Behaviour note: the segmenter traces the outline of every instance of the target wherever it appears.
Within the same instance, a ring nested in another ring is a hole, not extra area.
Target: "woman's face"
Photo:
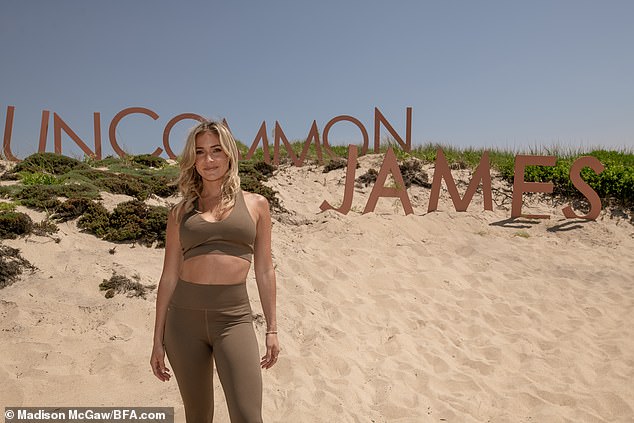
[[[196,146],[196,156],[195,167],[200,176],[205,180],[210,181],[214,181],[221,180],[229,169],[229,159],[227,155],[222,149],[218,135],[212,132],[204,132],[197,135],[195,140]]]

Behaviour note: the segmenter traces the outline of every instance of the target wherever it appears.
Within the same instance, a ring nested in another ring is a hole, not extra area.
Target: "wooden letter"
[[[484,210],[493,210],[489,156],[487,150],[483,154],[479,164],[474,173],[463,198],[460,198],[455,182],[443,151],[439,147],[437,154],[433,179],[428,208],[428,213],[437,210],[442,180],[444,178],[449,193],[455,208],[459,212],[466,211],[481,180],[484,199]]]
[[[169,139],[170,133],[174,125],[180,121],[186,119],[192,119],[201,122],[205,120],[204,118],[197,114],[191,113],[184,113],[176,116],[171,119],[166,125],[163,132],[163,143],[164,149],[170,159],[176,159],[177,157],[172,150],[169,143]]]
[[[7,113],[5,123],[4,135],[3,142],[3,152],[7,160],[14,161],[19,161],[19,159],[12,154],[10,144],[11,142],[13,123],[15,106],[7,106]]]
[[[76,143],[87,156],[92,157],[96,156],[95,152],[91,151],[87,146],[73,130],[60,118],[58,114],[54,112],[53,114],[54,134],[54,149],[56,154],[62,154],[61,136],[62,128],[66,134],[70,136],[72,140]],[[95,150],[101,152],[101,138],[99,133],[95,132],[94,134]],[[96,121],[94,127],[95,131],[99,129],[99,125]],[[96,113],[95,120],[99,121],[98,113]]]
[[[556,162],[555,156],[544,156],[522,155],[517,155],[515,159],[514,174],[514,178],[511,215],[512,218],[525,217],[535,219],[549,219],[550,215],[523,215],[521,212],[523,192],[532,192],[553,193],[553,186],[552,182],[545,183],[535,182],[524,182],[525,171],[525,167],[529,165],[550,166],[555,166]]]
[[[328,138],[328,134],[332,126],[336,123],[340,121],[348,121],[356,125],[360,130],[362,134],[363,138],[363,145],[361,154],[363,155],[367,153],[368,148],[369,138],[367,131],[363,124],[357,119],[351,116],[345,115],[341,115],[332,119],[328,122],[324,128],[323,137],[323,142],[324,148],[331,158],[335,158],[337,156],[330,149]]]
[[[268,164],[270,164],[270,155],[268,145],[268,139],[266,131],[266,121],[263,121],[261,126],[258,132],[255,137],[253,142],[244,160],[249,160],[254,154],[256,150],[260,140],[262,140],[263,155],[264,161]]]
[[[293,150],[278,121],[275,122],[274,141],[274,165],[279,165],[280,161],[279,150],[280,138],[285,145],[286,150],[294,165],[294,166],[301,167],[301,163],[298,159]]]
[[[279,165],[279,140],[281,139],[284,144],[287,151],[293,162],[294,166],[301,167],[306,159],[310,146],[313,141],[315,142],[315,148],[319,164],[323,164],[323,160],[320,143],[318,128],[315,120],[314,120],[308,135],[306,139],[301,153],[299,159],[296,156],[281,127],[276,120],[274,147],[274,164]]]
[[[38,150],[39,153],[42,153],[46,151],[46,143],[48,134],[48,130],[49,118],[50,112],[47,110],[43,110],[42,113],[40,130],[40,134]]]
[[[101,160],[102,158],[101,133],[101,129],[100,112],[94,112],[93,120],[94,126],[95,148],[95,160]]]
[[[157,120],[160,116],[150,109],[139,107],[131,107],[123,110],[116,114],[112,120],[109,127],[109,136],[111,145],[116,153],[122,158],[126,156],[126,152],[121,149],[117,142],[116,137],[116,128],[121,119],[126,116],[130,114],[139,113],[144,114],[151,117],[153,120]],[[152,154],[154,156],[158,156],[164,151],[160,148],[157,148]]]
[[[570,178],[573,184],[582,194],[586,198],[590,204],[590,210],[588,214],[584,216],[579,216],[575,214],[570,205],[566,206],[563,210],[563,213],[566,218],[578,218],[592,220],[596,220],[600,213],[601,209],[601,201],[597,193],[582,179],[580,174],[582,169],[587,166],[591,168],[595,173],[599,174],[603,172],[604,168],[603,165],[597,158],[590,156],[585,156],[577,159],[570,168]]]
[[[377,107],[375,107],[374,134],[374,153],[380,153],[380,125],[383,124],[388,131],[395,139],[401,147],[404,152],[411,152],[411,131],[412,109],[410,106],[406,110],[406,139],[405,143],[398,133],[394,129]]]
[[[324,200],[320,206],[321,211],[332,209],[345,215],[351,210],[354,188],[358,152],[356,145],[348,145],[348,156],[346,174],[346,178],[343,203],[341,207],[335,208],[326,201]]]
[[[304,162],[309,150],[311,142],[315,142],[315,148],[319,164],[321,165],[323,164],[323,160],[317,124],[314,119],[310,130],[305,142],[302,152],[300,156],[300,166]]]
[[[363,213],[364,214],[374,211],[379,197],[397,197],[401,200],[406,215],[413,213],[412,207],[393,149],[389,147],[385,156],[378,175]],[[396,187],[385,187],[385,182],[389,172],[391,174],[396,184]]]

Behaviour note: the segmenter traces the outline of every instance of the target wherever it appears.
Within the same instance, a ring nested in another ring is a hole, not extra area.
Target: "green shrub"
[[[431,188],[431,183],[428,182],[428,175],[426,171],[422,168],[423,162],[420,160],[413,158],[409,158],[398,165],[406,187],[409,188],[413,184],[414,184],[428,188]]]
[[[108,168],[113,165],[121,163],[121,158],[112,156],[107,156],[101,160],[95,161],[90,162],[90,166],[95,168],[98,167],[106,167]]]
[[[78,227],[87,231],[101,238],[108,232],[109,224],[109,214],[103,205],[96,203],[92,205],[87,206],[77,223]]]
[[[273,173],[276,169],[276,167],[263,161],[258,161],[251,163],[253,164],[253,168],[265,177],[267,178],[273,175]]]
[[[54,175],[46,173],[38,172],[33,173],[25,172],[21,172],[20,176],[22,184],[27,185],[54,185],[60,183]]]
[[[376,182],[378,176],[378,172],[375,168],[370,168],[367,172],[362,175],[361,175],[355,180],[357,183],[361,183],[365,186],[367,187],[368,185],[373,184]]]
[[[165,242],[168,208],[159,206],[149,206],[138,199],[121,203],[110,213],[98,204],[94,206],[89,205],[78,222],[78,226],[106,240],[116,242],[134,241],[147,246],[152,246],[156,241],[157,247],[164,247]]]
[[[12,202],[0,202],[0,212],[9,211],[15,211],[16,208],[16,204]]]
[[[169,211],[168,207],[156,206],[149,206],[148,209],[147,215],[144,222],[144,228],[146,233],[152,235],[149,237],[150,245],[155,239],[157,243],[156,248],[165,248],[166,233],[166,229]]]
[[[72,170],[89,168],[85,163],[84,163],[72,158],[58,154],[45,152],[47,153],[36,153],[27,157],[16,165],[12,171],[14,173],[26,172],[33,173],[47,173],[55,175],[61,175]]]
[[[109,175],[95,181],[95,184],[100,188],[111,193],[127,195],[141,199],[146,199],[149,195],[150,191],[150,187],[137,177],[125,174],[109,174]]]
[[[12,284],[17,280],[18,276],[22,274],[24,269],[27,269],[34,272],[37,268],[21,256],[19,249],[14,248],[4,245],[0,245],[0,289],[8,286]]]
[[[143,233],[144,218],[147,213],[147,205],[139,200],[133,200],[120,203],[115,209],[109,217],[109,229],[104,239],[112,241],[117,241],[140,240]]]
[[[149,154],[138,155],[130,156],[129,159],[133,164],[144,166],[144,167],[161,168],[167,165],[166,160],[160,157],[153,156]]]
[[[266,162],[241,161],[238,165],[238,172],[240,177],[249,176],[259,181],[266,181],[267,177],[256,167],[256,163],[264,163]]]
[[[70,198],[56,208],[55,213],[50,217],[59,222],[63,222],[77,218],[81,216],[85,213],[95,213],[99,214],[103,212],[107,213],[106,209],[101,205],[87,198]]]
[[[174,179],[166,176],[157,176],[145,177],[143,178],[144,182],[148,187],[148,193],[156,195],[163,198],[169,197],[178,194],[178,187],[176,184]]]
[[[0,212],[0,238],[9,239],[13,239],[20,235],[30,234],[33,228],[33,223],[30,217],[24,213],[11,211]]]
[[[327,173],[331,171],[339,169],[346,168],[347,164],[347,160],[340,158],[331,158],[324,167],[323,172],[323,173]]]
[[[285,210],[281,205],[275,191],[273,189],[262,184],[262,181],[266,181],[268,177],[264,174],[272,174],[275,167],[264,162],[252,161],[241,161],[239,164],[239,172],[241,183],[241,190],[259,194],[263,196],[268,200],[270,208],[281,211]]]
[[[269,203],[269,207],[273,210],[274,209],[281,211],[285,210],[281,205],[276,195],[276,191],[269,187],[264,185],[259,181],[250,175],[246,175],[241,178],[241,188],[242,190],[262,195],[267,199]]]
[[[604,200],[615,199],[620,205],[630,206],[634,205],[634,155],[615,152],[608,152],[600,150],[587,154],[598,158],[605,168],[603,172],[597,175],[592,169],[585,167],[581,172],[582,179]],[[571,166],[579,156],[571,156],[557,159],[555,166],[526,166],[524,180],[528,182],[552,182],[554,187],[553,193],[567,198],[582,198],[581,194],[572,183],[569,175]],[[511,184],[514,179],[514,162],[505,164],[501,171],[501,176]]]
[[[33,224],[32,233],[39,236],[47,236],[58,232],[59,230],[58,226],[53,222],[47,219],[40,222]]]
[[[57,185],[31,185],[29,186],[25,186],[16,193],[15,193],[13,198],[18,199],[21,205],[39,210],[47,210],[52,211],[62,203],[57,198]]]
[[[143,285],[138,281],[140,277],[135,275],[136,282],[127,277],[122,275],[117,275],[115,272],[110,279],[103,279],[103,282],[99,286],[100,291],[106,291],[105,296],[107,298],[111,298],[118,293],[123,293],[127,294],[127,297],[137,297],[146,298],[147,291],[155,288],[155,285],[151,285],[147,286]]]

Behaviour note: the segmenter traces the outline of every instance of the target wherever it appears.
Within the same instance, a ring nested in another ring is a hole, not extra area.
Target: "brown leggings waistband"
[[[204,310],[213,310],[217,311],[233,309],[250,304],[246,286],[246,281],[242,283],[226,285],[215,285],[199,284],[186,281],[179,279],[171,298],[170,302],[170,306],[181,308]]]

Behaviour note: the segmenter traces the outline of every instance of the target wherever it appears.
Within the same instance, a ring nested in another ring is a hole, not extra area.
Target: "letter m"
[[[428,212],[437,210],[438,203],[442,179],[444,179],[449,193],[456,211],[466,211],[481,180],[484,199],[484,210],[493,210],[490,169],[488,150],[485,151],[481,158],[480,162],[474,173],[463,198],[460,197],[452,174],[442,149],[438,148],[437,154],[428,210]]]

